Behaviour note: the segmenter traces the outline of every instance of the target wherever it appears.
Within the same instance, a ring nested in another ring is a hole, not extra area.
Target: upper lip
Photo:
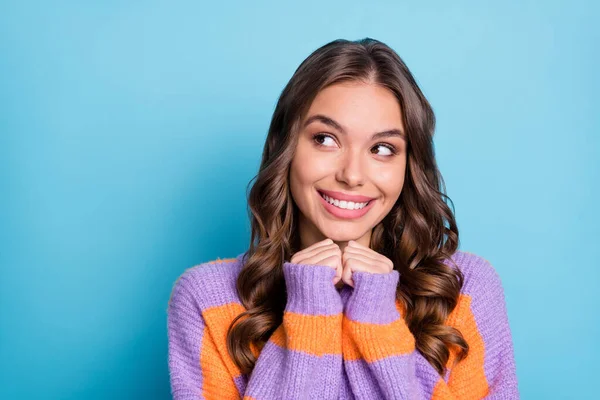
[[[374,199],[370,197],[359,195],[352,195],[334,191],[330,191],[321,189],[318,189],[318,191],[332,198],[340,200],[356,202],[367,202]]]

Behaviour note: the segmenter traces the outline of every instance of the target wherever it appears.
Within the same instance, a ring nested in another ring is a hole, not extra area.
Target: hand
[[[341,278],[342,272],[342,252],[338,245],[333,242],[333,240],[328,238],[320,242],[318,242],[298,252],[293,255],[290,262],[296,264],[303,264],[328,266],[334,269],[336,272],[334,279],[334,284],[338,282]]]
[[[371,273],[382,274],[390,273],[393,269],[393,263],[391,260],[377,252],[356,242],[351,240],[345,248],[342,255],[342,261],[343,269],[341,277],[342,281],[352,287],[354,287],[354,283],[352,279],[352,273],[356,271],[362,271]]]

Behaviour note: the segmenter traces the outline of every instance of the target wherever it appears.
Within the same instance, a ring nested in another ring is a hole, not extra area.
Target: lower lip
[[[356,209],[352,210],[339,208],[327,202],[317,190],[317,194],[326,210],[333,215],[339,218],[346,219],[354,219],[359,218],[365,215],[373,205],[376,199],[370,201],[367,205],[361,209]]]

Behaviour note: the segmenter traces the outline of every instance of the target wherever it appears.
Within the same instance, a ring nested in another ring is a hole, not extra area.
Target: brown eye
[[[373,147],[373,149],[375,149],[379,147],[386,149],[389,153],[387,154],[377,154],[387,157],[389,157],[394,155],[398,153],[397,152],[396,150],[393,146],[386,144],[380,143]]]
[[[329,146],[331,145],[326,144],[328,138],[331,142],[335,143],[335,140],[329,135],[321,133],[317,134],[313,135],[313,141],[319,146],[331,147]]]

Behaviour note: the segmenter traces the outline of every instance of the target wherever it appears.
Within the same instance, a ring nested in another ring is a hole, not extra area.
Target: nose
[[[336,174],[336,179],[340,182],[346,183],[349,187],[360,186],[364,185],[365,176],[365,172],[363,168],[361,157],[353,152],[347,151],[340,161],[340,166]]]

